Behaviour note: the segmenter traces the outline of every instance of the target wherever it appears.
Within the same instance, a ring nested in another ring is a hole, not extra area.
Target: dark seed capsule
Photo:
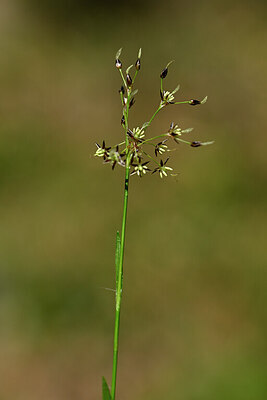
[[[168,68],[166,68],[161,72],[160,77],[162,79],[166,78],[166,77],[168,73]]]
[[[201,104],[201,102],[199,100],[194,99],[190,100],[190,103],[189,104],[194,106],[197,105]]]
[[[116,58],[115,63],[116,68],[121,69],[122,68],[122,64],[120,60],[118,58],[117,60]]]
[[[132,84],[132,79],[130,75],[128,73],[126,76],[127,85],[130,87]]]
[[[160,97],[163,102],[164,99],[163,94],[161,90],[160,91]]]
[[[201,143],[198,141],[194,141],[191,143],[191,147],[197,147],[201,146]]]
[[[125,92],[124,86],[120,86],[122,87],[120,88],[119,93],[122,93],[124,96]]]
[[[125,119],[124,114],[121,119],[121,125],[125,125]]]
[[[134,97],[130,100],[129,107],[130,108],[134,105],[135,101]]]
[[[139,58],[138,58],[135,64],[136,70],[139,71],[141,67],[141,62]]]

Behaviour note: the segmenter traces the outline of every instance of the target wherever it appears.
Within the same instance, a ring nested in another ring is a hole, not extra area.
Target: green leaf
[[[209,145],[213,144],[215,142],[213,141],[210,141],[206,142],[201,142],[201,144],[202,146]]]
[[[126,70],[126,74],[129,74],[130,70],[133,66],[134,65],[130,65]]]
[[[111,400],[111,396],[109,388],[107,383],[104,377],[102,377],[102,400]]]
[[[180,85],[176,85],[178,86],[172,91],[172,94],[174,94],[180,89]]]
[[[121,242],[120,238],[119,231],[117,231],[116,240],[116,246],[115,257],[116,275],[116,293],[118,290],[118,284],[119,272],[120,254]]]
[[[118,59],[119,59],[120,56],[122,51],[122,48],[120,48],[117,52],[115,58]]]
[[[165,68],[167,69],[174,61],[173,59],[172,61],[171,61],[167,64]]]
[[[135,89],[131,94],[131,98],[135,96],[138,92],[138,89]]]
[[[189,133],[195,128],[188,128],[181,131],[183,133]]]

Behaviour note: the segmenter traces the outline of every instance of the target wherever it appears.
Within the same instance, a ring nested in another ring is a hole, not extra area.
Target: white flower
[[[138,127],[135,128],[134,127],[132,132],[135,139],[141,139],[145,137],[145,134],[143,129]]]
[[[161,178],[164,178],[162,177],[167,176],[167,171],[171,171],[174,170],[170,167],[166,166],[166,162],[167,163],[169,159],[168,157],[164,163],[162,159],[160,162],[160,165],[151,173],[154,173],[158,171]]]

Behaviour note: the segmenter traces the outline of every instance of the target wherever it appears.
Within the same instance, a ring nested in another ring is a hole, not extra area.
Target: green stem
[[[147,156],[154,162],[158,165],[160,166],[160,163],[154,159],[154,158],[144,151],[142,152]]]
[[[176,105],[179,104],[188,104],[192,101],[190,100],[186,100],[188,101],[183,101],[172,103]]]
[[[183,143],[188,144],[189,144],[190,146],[191,142],[181,139],[178,137],[176,137],[176,141],[177,140]]]
[[[143,144],[147,144],[149,142],[159,138],[168,136],[168,134],[166,133],[162,134],[161,134],[151,138],[147,139],[142,142]]]
[[[152,116],[148,123],[144,129],[145,130],[148,128],[157,114],[157,113],[164,107],[160,106],[159,107]]]
[[[112,373],[111,396],[112,400],[115,400],[116,386],[117,373],[118,355],[119,335],[120,319],[121,306],[122,290],[123,266],[124,252],[125,242],[126,222],[127,216],[128,194],[128,190],[130,171],[129,160],[129,156],[126,161],[125,176],[124,203],[122,220],[121,241],[120,254],[119,265],[118,284],[116,296],[116,310],[115,317],[114,340],[113,367]]]
[[[128,123],[129,105],[131,93],[131,88],[129,88],[128,93],[126,107],[124,114],[125,118],[125,133],[126,155],[125,175],[124,190],[124,202],[123,207],[122,226],[121,233],[120,256],[119,260],[118,283],[116,297],[115,323],[114,330],[114,337],[113,360],[112,378],[111,387],[111,399],[115,400],[116,391],[117,373],[118,356],[119,338],[120,318],[121,306],[122,290],[123,270],[124,250],[125,244],[126,222],[127,218],[128,194],[128,190],[130,173],[130,156],[129,152],[127,148],[129,142],[127,133],[128,129]],[[122,72],[120,70],[123,82],[125,82]]]
[[[137,71],[136,69],[135,74],[133,78],[133,85],[134,83],[138,73],[138,69]]]
[[[120,74],[125,87],[126,89],[127,87],[127,86],[123,73],[121,69],[119,69]]]

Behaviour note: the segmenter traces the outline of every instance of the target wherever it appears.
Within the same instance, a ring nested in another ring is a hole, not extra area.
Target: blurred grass
[[[123,170],[112,171],[93,158],[94,142],[104,139],[115,144],[121,135],[120,121],[121,113],[117,92],[120,82],[113,65],[115,51],[122,46],[125,65],[135,60],[137,49],[142,46],[144,55],[138,88],[139,94],[132,113],[132,123],[137,125],[149,118],[158,100],[158,73],[171,58],[176,60],[168,76],[168,85],[174,87],[181,82],[180,99],[209,96],[208,104],[200,108],[170,108],[155,121],[154,127],[156,135],[173,120],[182,126],[195,128],[189,138],[216,140],[215,146],[197,149],[178,146],[171,165],[180,173],[176,179],[163,181],[156,178],[131,181],[125,269],[118,398],[204,400],[215,399],[266,399],[267,389],[264,375],[266,354],[266,188],[266,51],[265,2],[225,1],[186,3],[180,1],[136,7],[134,11],[125,6],[112,13],[109,5],[92,9],[84,4],[73,12],[74,3],[64,8],[64,18],[57,24],[61,2],[48,2],[46,11],[15,0],[1,2],[0,129],[0,217],[0,323],[0,399],[99,399],[102,374],[109,379],[111,371],[114,295],[101,287],[114,287],[114,266],[115,232],[120,226]]]

